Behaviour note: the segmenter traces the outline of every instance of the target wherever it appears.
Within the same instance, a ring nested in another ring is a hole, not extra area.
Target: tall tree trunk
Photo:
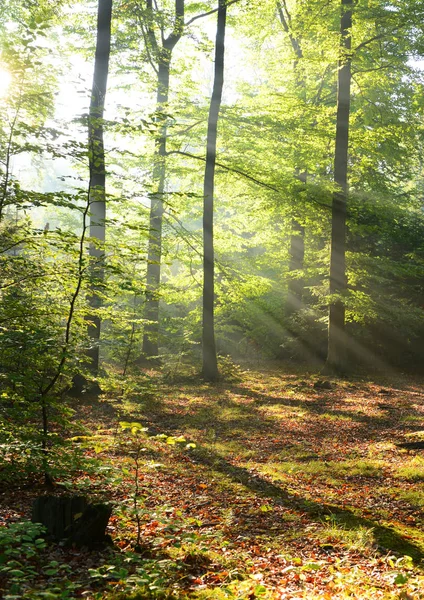
[[[165,187],[166,169],[165,165],[167,128],[166,120],[161,113],[168,101],[169,90],[170,56],[159,62],[157,88],[157,113],[162,122],[156,144],[153,173],[153,181],[156,191],[151,196],[150,221],[149,228],[150,228],[146,285],[146,303],[144,316],[147,322],[144,331],[142,351],[144,356],[148,358],[156,357],[159,351],[158,344],[159,322],[159,292],[161,272],[162,238],[162,226],[164,209],[163,196]]]
[[[334,178],[336,189],[333,195],[332,208],[332,222],[330,268],[330,293],[331,297],[329,309],[328,340],[328,350],[325,370],[331,372],[343,372],[346,368],[346,349],[347,343],[345,331],[345,307],[343,297],[347,288],[345,253],[346,235],[346,221],[348,186],[348,149],[350,106],[351,69],[351,37],[353,0],[342,0],[341,33],[341,54],[339,62],[337,100],[336,137],[334,167]]]
[[[213,233],[214,187],[217,137],[217,128],[222,96],[224,77],[225,35],[226,25],[226,0],[219,0],[215,52],[215,65],[213,91],[211,99],[208,121],[206,161],[204,184],[203,231],[204,254],[203,261],[203,318],[202,339],[203,361],[202,375],[208,381],[215,381],[218,376],[218,371],[214,327],[214,254]]]
[[[295,56],[294,65],[295,82],[298,90],[303,101],[306,101],[306,84],[304,76],[299,74],[299,63],[303,58],[303,52],[300,40],[293,35],[291,27],[291,17],[288,9],[286,0],[277,0],[276,5],[279,18],[284,30],[288,36]],[[305,228],[296,217],[292,217],[292,221],[289,254],[289,274],[302,271],[304,267],[305,239]],[[285,317],[289,319],[301,309],[303,295],[304,279],[297,276],[289,278],[287,295],[285,309]],[[300,165],[295,168],[295,175],[302,183],[306,184],[307,176],[306,170],[299,175]]]
[[[98,4],[96,49],[95,54],[94,71],[88,122],[89,136],[89,158],[90,180],[89,198],[90,206],[90,236],[92,240],[90,247],[92,286],[89,300],[91,308],[95,310],[91,316],[88,332],[93,344],[88,353],[91,362],[91,369],[94,374],[98,372],[99,362],[100,318],[97,311],[101,305],[101,299],[98,292],[104,282],[104,251],[106,207],[106,177],[104,144],[103,135],[104,131],[103,122],[109,65],[111,37],[112,0],[99,0]]]
[[[185,0],[175,0],[175,20],[172,32],[165,38],[163,28],[161,32],[161,42],[159,43],[151,23],[147,25],[145,32],[145,38],[148,42],[148,49],[151,62],[157,61],[157,100],[156,109],[157,119],[160,124],[158,135],[156,139],[153,173],[153,184],[156,190],[151,196],[147,274],[146,279],[146,298],[145,315],[146,322],[143,339],[142,352],[145,358],[153,358],[158,356],[159,350],[158,344],[159,322],[159,292],[161,273],[162,235],[162,228],[164,208],[163,197],[165,188],[166,170],[165,159],[166,155],[167,119],[164,115],[168,101],[169,91],[170,67],[173,49],[181,38],[184,27]],[[152,20],[154,16],[152,0],[146,0],[146,7],[151,14],[147,16]]]

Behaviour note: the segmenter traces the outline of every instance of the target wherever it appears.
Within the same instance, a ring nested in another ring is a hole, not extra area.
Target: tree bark
[[[287,5],[286,0],[277,0],[276,6],[279,18],[284,30],[288,36],[295,56],[294,65],[295,82],[303,101],[306,101],[306,84],[304,76],[299,76],[299,63],[303,58],[302,46],[299,39],[294,36],[291,29],[291,17]],[[296,217],[293,217],[291,230],[289,254],[289,274],[302,271],[304,267],[305,239],[305,228]],[[285,316],[288,320],[301,309],[303,295],[304,279],[297,276],[289,278],[287,295],[285,309]],[[297,166],[295,170],[295,175],[302,183],[306,184],[307,177],[307,173],[304,169],[299,176],[298,174],[301,169]]]
[[[162,228],[164,209],[163,196],[165,188],[166,170],[165,164],[167,132],[167,119],[163,114],[166,110],[169,94],[170,67],[172,52],[182,35],[184,27],[185,0],[175,0],[175,22],[173,30],[167,38],[162,35],[162,42],[160,47],[152,27],[148,26],[146,37],[150,44],[151,59],[157,58],[157,101],[156,106],[157,122],[160,123],[158,135],[155,142],[155,151],[153,173],[153,182],[156,189],[151,196],[151,201],[149,227],[150,231],[148,250],[148,259],[146,281],[146,302],[144,316],[146,320],[143,339],[142,353],[145,358],[151,359],[157,357],[159,353],[158,337],[159,331],[159,293],[161,273],[162,239]],[[148,11],[153,11],[153,6],[151,0],[147,0],[146,4]]]
[[[289,260],[289,273],[297,273],[303,270],[304,265],[305,243],[305,228],[295,217],[292,221],[292,230],[290,239]],[[287,318],[290,318],[300,310],[302,305],[304,279],[296,275],[289,279],[285,313]]]
[[[353,0],[342,0],[341,33],[341,44],[338,77],[336,129],[336,136],[334,166],[334,178],[336,189],[333,195],[332,206],[332,221],[330,267],[330,297],[328,332],[328,349],[325,370],[332,372],[343,372],[346,368],[346,349],[347,343],[345,331],[345,306],[343,297],[347,288],[345,253],[346,235],[346,221],[348,186],[348,154],[351,76],[351,36]]]
[[[224,78],[225,35],[226,25],[226,0],[219,0],[215,52],[215,65],[213,91],[211,99],[208,121],[206,161],[204,184],[203,231],[204,254],[203,259],[203,318],[202,339],[203,361],[202,375],[208,381],[215,381],[218,377],[218,372],[214,326],[214,254],[213,233],[214,187],[218,120],[221,103]]]
[[[90,274],[92,278],[91,291],[89,299],[90,306],[93,312],[89,317],[90,324],[88,328],[88,334],[92,342],[88,355],[91,361],[90,368],[93,374],[97,374],[99,366],[99,347],[101,322],[98,310],[102,303],[99,293],[104,281],[104,251],[106,207],[106,176],[104,142],[103,136],[104,132],[103,120],[109,68],[111,37],[112,0],[99,0],[98,4],[96,49],[95,54],[94,71],[88,122],[89,136],[89,162],[90,178],[89,191],[90,213],[90,234],[91,242],[89,251],[91,262]]]
[[[167,129],[166,120],[160,114],[168,101],[169,89],[170,55],[168,60],[163,60],[159,65],[157,87],[157,113],[163,122],[156,144],[153,173],[153,178],[156,189],[155,193],[151,195],[151,206],[150,211],[148,257],[146,283],[146,303],[144,316],[146,320],[144,331],[142,351],[143,355],[148,358],[157,357],[159,351],[158,344],[159,322],[159,292],[161,272],[162,238],[162,228],[164,208],[163,195],[165,187],[166,169],[165,165]]]

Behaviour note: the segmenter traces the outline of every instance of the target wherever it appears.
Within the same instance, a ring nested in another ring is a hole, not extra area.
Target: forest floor
[[[114,503],[109,528],[115,546],[94,551],[47,544],[34,555],[23,552],[13,569],[0,572],[0,596],[12,600],[19,598],[199,598],[328,599],[349,598],[424,599],[424,452],[397,448],[396,442],[424,440],[424,382],[399,375],[376,381],[365,379],[331,379],[331,388],[320,387],[317,373],[289,374],[282,368],[234,370],[230,379],[211,386],[194,377],[167,379],[154,373],[140,375],[122,395],[115,386],[98,399],[72,400],[77,417],[86,426],[86,433],[71,442],[87,460],[73,475],[59,479],[63,487]],[[46,491],[33,479],[29,482],[12,481],[0,493],[0,526],[29,519],[32,499]],[[136,553],[137,533],[141,535]]]

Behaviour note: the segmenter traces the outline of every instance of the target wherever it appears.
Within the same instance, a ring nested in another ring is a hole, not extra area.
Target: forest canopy
[[[126,372],[144,360],[197,365],[203,352],[203,376],[218,378],[217,355],[247,360],[258,356],[314,364],[325,363],[329,370],[342,372],[360,366],[421,367],[423,324],[422,312],[423,228],[422,199],[422,8],[419,2],[281,1],[183,2],[101,2],[97,3],[6,2],[1,17],[1,287],[1,371],[5,394],[45,397],[69,384],[69,379],[94,380],[107,363]]]

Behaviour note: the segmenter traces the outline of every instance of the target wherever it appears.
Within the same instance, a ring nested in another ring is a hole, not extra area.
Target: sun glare
[[[9,72],[5,70],[0,68],[0,98],[4,97],[7,94],[12,78],[11,74]]]

